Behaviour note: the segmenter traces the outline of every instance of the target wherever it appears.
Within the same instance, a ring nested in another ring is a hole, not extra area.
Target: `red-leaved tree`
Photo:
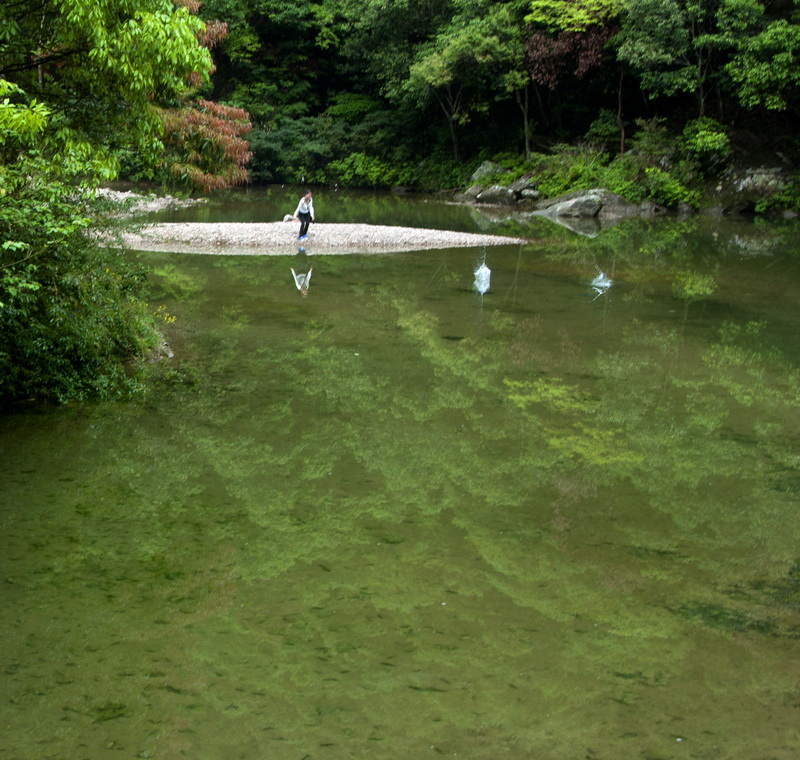
[[[593,26],[583,31],[563,31],[552,37],[543,32],[536,32],[528,38],[526,45],[529,70],[533,81],[552,90],[556,89],[565,72],[570,69],[577,78],[583,78],[589,70],[600,65],[603,59],[604,44],[618,31],[615,27]]]
[[[158,108],[164,130],[164,142],[167,153],[165,164],[172,176],[205,192],[245,183],[249,177],[246,167],[252,155],[244,136],[252,130],[250,115],[246,110],[203,99],[189,100],[177,107]],[[200,44],[212,51],[228,33],[227,23],[215,20],[206,22],[204,30],[198,37]],[[198,0],[174,0],[175,4],[185,8],[195,15],[202,5]],[[188,86],[197,87],[201,79],[189,77]]]
[[[224,105],[211,101],[199,99],[179,108],[164,109],[160,111],[165,133],[165,142],[169,155],[169,171],[173,176],[206,192],[243,183],[248,180],[247,164],[252,156],[247,141],[242,137],[252,129],[249,114],[243,109]]]

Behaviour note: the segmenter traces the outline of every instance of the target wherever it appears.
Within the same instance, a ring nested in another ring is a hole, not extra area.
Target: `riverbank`
[[[361,224],[312,224],[307,241],[297,242],[298,224],[293,221],[267,223],[167,223],[150,225],[139,232],[128,232],[123,235],[123,242],[127,247],[138,250],[204,254],[255,255],[284,255],[295,252],[300,245],[309,253],[341,254],[362,253],[383,253],[452,248],[523,244],[529,242],[523,238],[407,227]]]

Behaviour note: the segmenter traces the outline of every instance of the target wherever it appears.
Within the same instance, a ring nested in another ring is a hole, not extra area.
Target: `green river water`
[[[373,255],[314,255],[313,232],[307,251],[262,257],[135,253],[153,269],[148,297],[176,318],[164,327],[175,357],[164,364],[156,391],[140,402],[21,411],[0,417],[0,637],[0,760],[163,758],[272,760],[468,758],[546,760],[796,760],[800,755],[800,324],[800,228],[794,223],[662,219],[627,222],[588,238],[544,220],[496,219],[430,199],[318,193],[319,221],[359,221],[528,234],[531,245]],[[234,193],[209,206],[161,216],[176,220],[271,221],[295,210],[296,190]],[[473,273],[485,258],[492,275],[488,293],[475,292]],[[314,268],[307,298],[300,295],[290,273]],[[600,270],[613,282],[608,288],[590,287]]]

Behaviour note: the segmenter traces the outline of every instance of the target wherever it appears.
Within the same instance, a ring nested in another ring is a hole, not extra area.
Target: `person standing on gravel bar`
[[[310,223],[315,219],[312,196],[312,192],[308,189],[305,194],[301,197],[294,215],[294,217],[300,221],[300,227],[298,241],[303,241],[307,239],[307,234]]]

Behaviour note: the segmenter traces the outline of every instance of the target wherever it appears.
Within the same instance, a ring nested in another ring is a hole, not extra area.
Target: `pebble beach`
[[[430,229],[361,224],[312,224],[307,241],[297,241],[297,223],[285,221],[269,223],[165,223],[151,225],[136,233],[126,233],[123,237],[124,244],[131,249],[137,250],[203,254],[256,255],[283,255],[296,252],[301,245],[309,253],[340,254],[363,253],[384,253],[435,249],[523,244],[528,241],[520,238]]]

